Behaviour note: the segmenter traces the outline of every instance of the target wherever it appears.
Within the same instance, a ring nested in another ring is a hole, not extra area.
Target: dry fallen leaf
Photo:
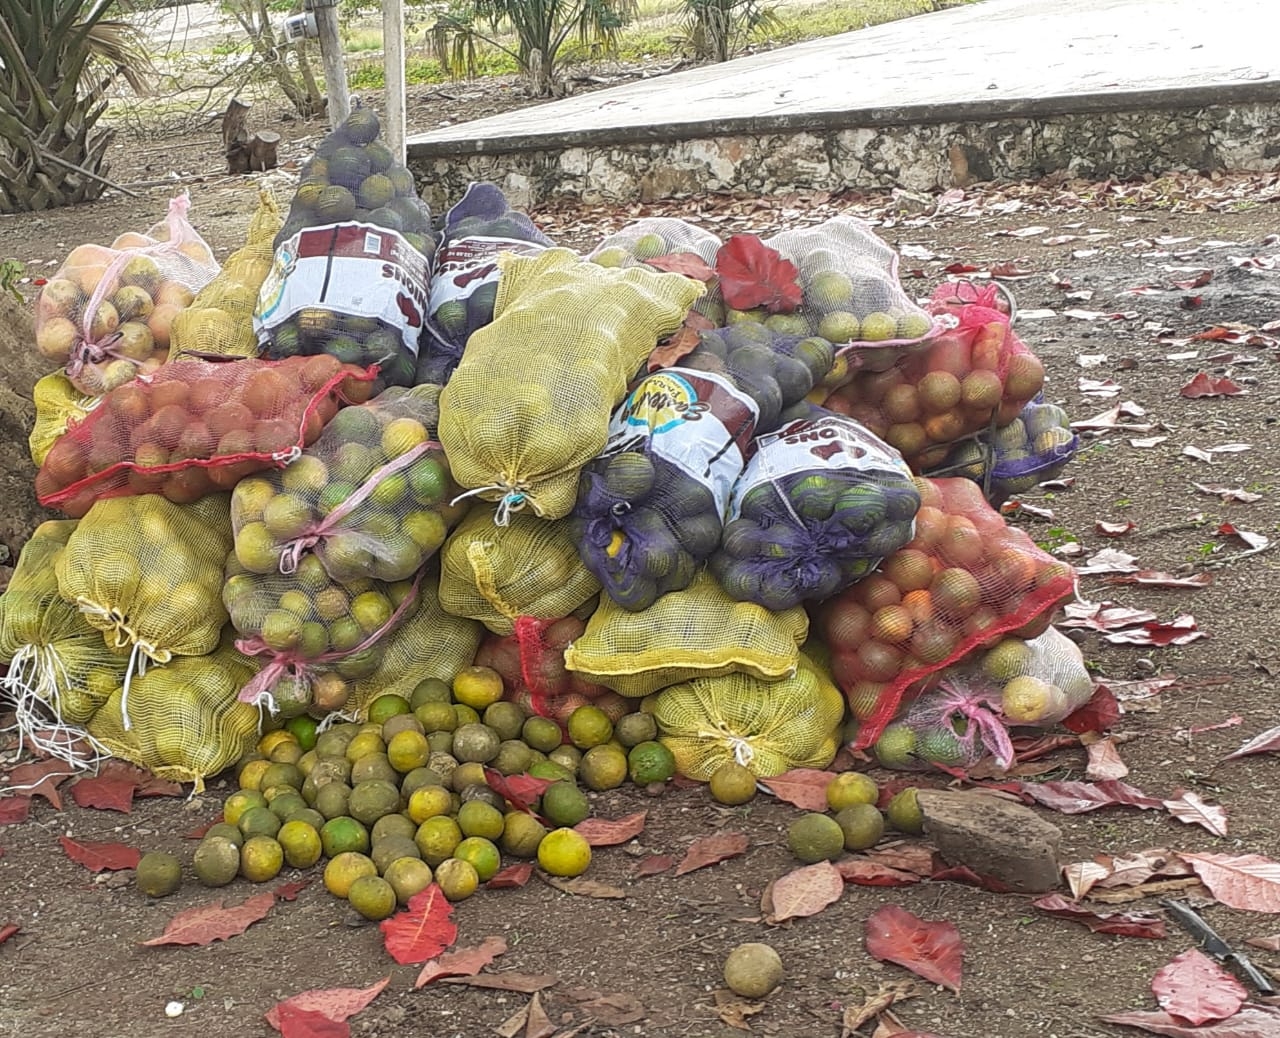
[[[837,868],[827,860],[798,868],[773,881],[771,898],[772,908],[765,912],[765,922],[774,925],[790,919],[814,915],[839,899],[843,892],[845,882]]]
[[[865,1023],[891,1007],[896,1002],[919,996],[924,993],[923,989],[913,981],[905,980],[885,983],[880,983],[875,993],[867,995],[861,1005],[845,1007],[841,1022],[841,1038],[856,1038],[855,1032]]]
[[[765,1002],[753,1002],[742,999],[727,989],[719,989],[714,994],[716,1014],[724,1024],[735,1029],[746,1031],[751,1031],[747,1018],[763,1011],[766,1007]]]
[[[442,955],[426,963],[415,982],[414,987],[418,989],[435,980],[451,976],[468,976],[475,975],[497,957],[505,953],[508,947],[506,941],[500,937],[487,937],[477,946],[459,949]]]
[[[623,899],[629,895],[621,888],[582,876],[567,879],[539,873],[540,877],[549,885],[568,894],[603,899]]]
[[[712,835],[695,840],[690,846],[685,856],[677,867],[675,874],[677,876],[744,854],[750,846],[750,841],[745,833],[731,831]]]

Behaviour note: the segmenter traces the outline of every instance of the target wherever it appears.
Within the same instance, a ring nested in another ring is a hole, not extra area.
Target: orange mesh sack
[[[842,214],[814,226],[784,231],[763,242],[797,267],[802,299],[797,315],[807,322],[807,330],[832,342],[846,359],[850,370],[887,368],[907,349],[941,330],[944,325],[914,303],[902,288],[898,277],[899,257],[865,222]]]
[[[185,194],[170,200],[167,218],[144,234],[124,233],[107,246],[88,244],[73,249],[54,277],[43,286],[36,305],[36,346],[47,359],[66,365],[68,376],[81,392],[97,396],[166,360],[173,321],[220,269],[210,249],[188,221],[189,197]]]
[[[62,724],[83,724],[123,681],[128,655],[104,643],[100,630],[92,625],[78,607],[60,597],[55,567],[78,523],[64,520],[41,523],[23,548],[6,592],[0,598],[0,663],[8,664],[8,673],[0,682],[6,697],[16,705],[19,728],[28,735],[42,725],[41,709]]]
[[[1048,627],[1053,608],[1072,593],[1075,578],[1071,567],[1038,548],[1023,531],[1008,526],[983,498],[981,488],[964,478],[916,479],[921,496],[914,540],[882,561],[878,570],[818,609],[818,627],[832,654],[832,674],[847,696],[854,716],[864,722],[855,745],[862,749],[872,744],[897,712],[905,690],[922,678],[964,658],[977,647],[1010,633],[1023,637],[1036,636]]]
[[[271,267],[273,254],[272,241],[282,225],[283,217],[271,193],[260,189],[258,207],[249,225],[245,244],[228,258],[218,275],[198,292],[190,306],[178,314],[171,327],[169,360],[208,357],[254,357],[258,355],[258,344],[252,320],[260,289]]]
[[[1039,393],[1044,383],[1044,366],[1012,331],[1007,315],[976,303],[953,306],[947,309],[960,323],[903,357],[887,370],[856,372],[851,381],[828,396],[824,406],[853,418],[900,451],[914,471],[925,471],[944,463],[956,440],[1014,421],[1029,401]]]
[[[798,767],[822,769],[831,764],[837,751],[845,705],[839,691],[822,672],[801,654],[795,674],[768,684],[749,674],[697,678],[664,689],[655,699],[653,711],[662,742],[673,754],[679,774],[706,782],[721,764],[737,761],[759,777],[770,777]]]
[[[61,597],[78,607],[91,625],[101,631],[106,644],[129,653],[123,691],[127,697],[132,676],[145,673],[149,664],[168,664],[174,657],[203,655],[216,649],[227,615],[221,603],[222,564],[231,545],[228,494],[212,495],[190,505],[177,505],[158,495],[109,499],[96,503],[79,523],[55,565]]]
[[[459,365],[441,395],[440,438],[457,482],[482,498],[499,502],[497,521],[504,524],[511,512],[527,507],[537,516],[555,520],[569,514],[576,500],[578,470],[606,447],[611,413],[625,396],[628,379],[640,368],[660,338],[675,331],[702,289],[696,282],[675,274],[659,274],[642,268],[606,269],[585,261],[566,248],[550,248],[533,258],[504,253],[499,256],[500,279],[494,321],[470,336]]]
[[[365,398],[372,375],[329,358],[296,358],[276,363],[254,359],[232,362],[193,361],[169,366],[107,392],[103,402],[52,446],[35,480],[39,502],[76,517],[84,515],[95,500],[138,494],[159,494],[180,505],[231,487],[249,473],[286,464],[319,436],[321,429],[337,412],[341,399]]]
[[[551,718],[563,726],[572,712],[580,706],[591,704],[601,708],[613,722],[634,709],[634,704],[606,688],[566,669],[565,652],[583,633],[586,625],[582,619],[571,616],[555,621],[536,620],[527,616],[516,620],[514,634],[507,636],[487,635],[476,656],[475,663],[495,669],[503,678],[506,699],[517,703],[529,713]]]
[[[88,732],[113,755],[129,761],[164,779],[194,783],[196,794],[204,790],[204,779],[222,772],[252,748],[258,736],[260,713],[255,707],[236,701],[237,690],[253,677],[257,665],[227,643],[210,655],[179,658],[134,680],[126,696],[123,689],[117,689],[87,725]]]
[[[686,589],[665,594],[646,610],[631,613],[604,596],[582,635],[565,652],[565,668],[635,699],[692,677],[746,672],[763,681],[778,680],[794,672],[809,625],[807,614],[799,607],[775,613],[753,603],[733,601],[705,570]]]
[[[382,659],[378,667],[367,677],[358,680],[346,704],[346,710],[355,710],[363,716],[371,700],[385,693],[395,693],[409,700],[416,686],[425,679],[435,678],[451,683],[454,676],[472,663],[485,633],[483,625],[473,620],[454,616],[444,611],[438,600],[438,573],[428,573],[423,576],[419,592],[421,604],[416,613],[390,635],[382,649]]]
[[[599,243],[587,258],[603,267],[625,267],[643,264],[655,270],[678,271],[700,279],[712,278],[714,265],[723,243],[718,236],[683,219],[668,217],[646,217],[628,224]],[[717,285],[713,282],[706,293],[694,303],[694,310],[705,315],[717,328],[725,324],[725,305]]]
[[[551,620],[568,616],[599,593],[600,584],[581,562],[567,520],[545,520],[529,513],[515,512],[506,527],[494,526],[492,512],[483,504],[474,507],[445,543],[441,552],[440,603],[450,614],[480,620],[489,630],[502,636],[513,633],[517,617]]]
[[[38,379],[33,390],[36,417],[28,442],[33,462],[37,467],[42,465],[51,448],[71,426],[83,420],[101,401],[101,397],[87,395],[79,391],[62,372],[56,372]]]
[[[343,584],[333,581],[316,555],[304,555],[293,573],[263,575],[246,572],[233,551],[226,559],[226,580],[221,597],[240,638],[235,641],[236,649],[259,660],[263,668],[239,693],[240,701],[264,706],[274,715],[289,718],[309,711],[316,718],[346,707],[357,682],[378,671],[394,633],[416,614],[421,604],[420,585],[425,575],[421,571],[414,579],[387,583],[369,579]]]
[[[315,554],[335,581],[345,583],[371,578],[386,581],[408,580],[442,546],[449,530],[465,512],[465,506],[450,504],[458,494],[439,444],[434,441],[439,387],[426,385],[407,390],[394,386],[366,405],[342,409],[317,441],[282,470],[239,483],[232,495],[232,517],[238,561],[252,573],[293,573],[306,553]]]

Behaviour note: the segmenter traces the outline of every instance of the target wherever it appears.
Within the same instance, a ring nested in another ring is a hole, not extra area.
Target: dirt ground
[[[1080,596],[1155,611],[1163,621],[1192,613],[1207,637],[1179,647],[1120,647],[1089,633],[1081,647],[1102,679],[1176,676],[1155,709],[1125,713],[1115,727],[1130,783],[1158,798],[1183,787],[1224,806],[1230,834],[1222,839],[1161,812],[1118,807],[1072,816],[1039,812],[1062,829],[1065,862],[1154,848],[1280,856],[1275,756],[1261,755],[1218,764],[1247,738],[1275,725],[1279,568],[1275,551],[1238,559],[1246,545],[1216,531],[1223,522],[1274,539],[1280,534],[1276,344],[1263,335],[1241,341],[1185,341],[1216,325],[1257,327],[1280,318],[1280,208],[1271,181],[1171,181],[1142,188],[1115,187],[1102,204],[1079,202],[1067,185],[975,190],[962,200],[810,196],[763,200],[695,197],[655,209],[580,207],[568,201],[532,214],[555,239],[575,247],[647,211],[686,215],[725,235],[744,228],[768,232],[842,211],[877,216],[885,240],[904,251],[905,285],[925,297],[954,262],[985,269],[1014,261],[1029,276],[1009,281],[1023,315],[1017,329],[1050,373],[1047,394],[1080,420],[1133,400],[1150,431],[1108,431],[1087,438],[1065,488],[1024,499],[1053,516],[1014,515],[1034,539],[1050,545],[1078,539],[1084,554],[1110,546],[1136,556],[1143,569],[1211,574],[1203,589],[1107,586],[1105,575],[1081,577]],[[1135,1033],[1099,1021],[1101,1014],[1154,1007],[1152,974],[1193,941],[1173,924],[1163,942],[1094,934],[1029,907],[1029,897],[987,892],[947,881],[895,889],[848,885],[838,902],[816,916],[772,928],[760,921],[761,892],[795,864],[785,845],[794,807],[760,798],[741,809],[717,807],[702,788],[672,788],[652,800],[631,788],[592,796],[594,815],[649,811],[644,834],[624,847],[598,851],[589,875],[626,896],[611,900],[568,895],[537,880],[518,890],[485,891],[456,907],[460,947],[503,936],[510,949],[491,970],[554,974],[559,981],[541,994],[551,1022],[582,1036],[721,1036],[736,1033],[715,1014],[720,967],[727,951],[742,940],[766,940],[780,951],[785,983],[749,1021],[750,1030],[765,1035],[836,1036],[843,1008],[908,975],[863,948],[864,921],[879,905],[894,904],[958,927],[965,946],[960,994],[921,984],[921,996],[899,1005],[903,1026],[945,1038],[1087,1038]],[[358,922],[316,882],[241,935],[205,947],[151,948],[138,943],[159,933],[176,911],[223,900],[236,903],[259,891],[242,880],[218,892],[188,881],[174,897],[150,901],[110,874],[92,875],[61,852],[59,835],[192,854],[184,834],[214,816],[231,785],[213,781],[203,797],[138,800],[131,814],[80,809],[68,798],[62,812],[38,798],[26,823],[0,827],[0,925],[12,919],[22,930],[0,946],[0,1032],[40,1035],[253,1036],[270,1034],[262,1014],[278,1000],[309,988],[364,987],[390,976],[380,997],[352,1021],[352,1034],[488,1035],[527,1002],[526,995],[440,984],[413,991],[416,967],[395,966],[375,925]],[[220,175],[216,129],[165,142],[119,140],[111,174],[126,184],[168,182],[191,189],[193,222],[224,259],[240,243],[256,197],[253,179]],[[0,345],[8,376],[0,388],[0,540],[15,554],[38,518],[25,439],[32,412],[25,402],[40,368],[21,312],[0,310]],[[112,193],[105,201],[66,211],[0,219],[0,251],[48,277],[69,248],[83,241],[104,241],[163,215],[169,184],[138,188],[141,198]],[[693,838],[724,829],[746,832],[751,848],[744,856],[677,878],[633,877],[638,858],[650,853],[680,856]],[[461,85],[417,95],[410,110],[411,128],[496,110],[515,98],[508,86]],[[285,168],[264,178],[286,200],[291,177],[324,131],[263,114],[263,125],[286,135]],[[1233,943],[1280,932],[1275,917],[1211,906],[1207,918]],[[1229,375],[1248,395],[1186,400],[1178,389],[1199,371]],[[583,988],[637,999],[644,1016],[614,1023],[607,1013],[580,1009]],[[1080,749],[1057,750],[1045,778],[1083,778],[1085,755]],[[1239,504],[1196,490],[1195,483],[1251,490],[1260,501]],[[1110,398],[1082,393],[1081,380],[1114,380],[1120,391]],[[1136,523],[1122,540],[1097,533],[1097,521]],[[1183,452],[1247,443],[1250,448],[1200,459]],[[1253,957],[1264,968],[1280,968],[1280,954],[1260,950]],[[1133,447],[1132,438],[1166,437],[1154,447]],[[163,1008],[172,999],[185,1004],[175,1020]],[[1175,287],[1212,271],[1202,288]],[[1159,911],[1153,899],[1119,907]]]

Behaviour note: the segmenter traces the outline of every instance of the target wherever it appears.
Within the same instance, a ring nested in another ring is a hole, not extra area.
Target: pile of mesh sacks
[[[992,290],[948,283],[922,307],[901,289],[894,251],[851,216],[775,235],[721,238],[682,219],[639,219],[583,254],[557,246],[491,184],[477,184],[437,221],[382,141],[376,116],[359,109],[317,147],[285,214],[264,194],[243,246],[220,269],[177,200],[156,228],[74,250],[37,300],[37,349],[62,368],[39,383],[32,444],[40,502],[63,513],[36,530],[0,603],[0,658],[23,731],[53,751],[74,731],[96,753],[120,756],[166,776],[199,783],[248,751],[265,723],[295,716],[362,718],[372,698],[481,663],[501,672],[509,699],[563,724],[576,706],[594,702],[612,716],[650,711],[682,774],[701,780],[730,758],[763,775],[830,764],[842,743],[869,750],[888,768],[967,767],[988,754],[1008,764],[1011,728],[1057,724],[1093,694],[1079,651],[1050,625],[1056,607],[1073,592],[1073,571],[1005,522],[995,505],[1059,473],[1077,449],[1065,412],[1044,396],[1044,370]]]

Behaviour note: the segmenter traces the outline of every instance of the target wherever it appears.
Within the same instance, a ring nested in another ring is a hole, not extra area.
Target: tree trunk
[[[276,168],[278,164],[278,146],[280,139],[280,135],[276,133],[267,131],[258,131],[248,143],[248,168],[257,171],[263,171]]]
[[[222,120],[222,136],[229,174],[239,174],[247,172],[250,168],[249,134],[246,126],[248,113],[251,105],[233,97],[227,107]]]

